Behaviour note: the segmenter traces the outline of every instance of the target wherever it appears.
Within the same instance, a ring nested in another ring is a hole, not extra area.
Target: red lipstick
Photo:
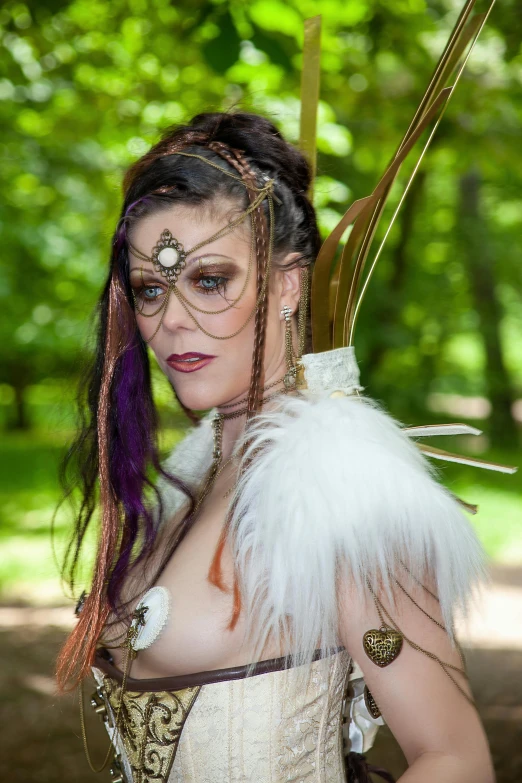
[[[188,352],[183,354],[171,354],[166,360],[168,365],[179,372],[188,373],[193,372],[202,368],[211,362],[216,356],[208,355],[196,352]]]

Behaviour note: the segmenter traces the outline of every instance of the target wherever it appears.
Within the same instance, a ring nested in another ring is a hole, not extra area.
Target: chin
[[[198,393],[184,389],[180,390],[176,385],[174,387],[178,400],[187,408],[194,411],[208,411],[220,403],[215,401],[215,394],[205,393],[204,392]]]
[[[231,368],[228,374],[229,383],[223,383],[223,373],[209,372],[207,367],[192,373],[179,373],[167,366],[167,377],[179,401],[186,407],[194,411],[207,411],[213,408],[237,399],[242,399],[248,395],[250,376],[243,377],[244,373],[236,372]],[[234,383],[230,383],[233,378]]]
[[[199,388],[199,384],[175,383],[171,382],[179,401],[186,407],[194,411],[207,411],[224,403],[234,397],[234,392],[228,397],[226,393],[220,394],[214,389],[210,388],[208,384],[203,384]]]

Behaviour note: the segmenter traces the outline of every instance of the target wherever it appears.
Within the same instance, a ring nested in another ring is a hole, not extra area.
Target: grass
[[[61,497],[61,490],[58,483],[58,466],[72,433],[40,430],[20,433],[3,433],[0,443],[0,572],[0,602],[25,602],[48,605],[65,601],[70,595],[60,584],[59,563],[64,553],[73,522],[69,503],[65,503],[58,511],[55,521],[54,554],[51,539],[51,519]],[[87,583],[95,541],[94,528],[86,539],[86,556],[75,593],[79,594],[83,588],[82,579]],[[162,453],[166,453],[182,435],[182,430],[171,428],[163,431],[160,444]]]
[[[60,585],[58,568],[51,548],[50,527],[52,516],[60,495],[57,479],[58,466],[69,432],[41,430],[32,432],[4,434],[0,445],[0,543],[2,555],[0,559],[0,600],[48,604],[63,602],[67,598]],[[437,462],[442,479],[451,490],[466,501],[480,504],[479,514],[469,518],[489,556],[496,561],[511,564],[522,563],[522,472],[513,476]],[[58,558],[63,554],[72,520],[66,506],[62,506],[56,518],[56,547]],[[182,435],[182,429],[173,427],[162,432],[161,450],[165,454]],[[501,451],[479,455],[494,461],[515,464],[521,459],[519,454]],[[456,438],[440,440],[433,438],[433,444],[447,449],[464,451],[466,443]],[[85,564],[82,577],[87,585],[89,568],[89,557]],[[91,535],[88,548],[92,557],[94,539]],[[84,588],[79,580],[76,595]]]
[[[512,475],[453,464],[445,463],[441,471],[441,476],[445,484],[459,497],[466,501],[478,505],[478,513],[470,518],[471,522],[489,557],[498,562],[513,565],[522,563],[522,463],[518,472]],[[520,452],[496,450],[479,455],[481,459],[487,459],[501,464],[516,465],[521,463]],[[464,449],[459,449],[457,437],[449,449],[464,453]]]

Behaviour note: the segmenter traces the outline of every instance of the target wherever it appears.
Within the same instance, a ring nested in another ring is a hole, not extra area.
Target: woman
[[[102,530],[91,591],[79,613],[79,622],[60,655],[58,674],[62,687],[82,680],[92,665],[99,687],[97,709],[106,716],[118,757],[112,780],[147,781],[344,781],[346,772],[342,748],[342,713],[350,720],[351,751],[357,750],[358,727],[384,716],[410,764],[400,782],[488,783],[494,779],[486,741],[470,693],[451,625],[455,606],[463,605],[482,568],[480,549],[454,498],[435,482],[416,447],[388,416],[362,397],[350,349],[306,355],[309,273],[320,246],[315,215],[306,195],[311,181],[307,162],[268,121],[249,113],[198,115],[189,124],[171,131],[127,172],[122,216],[116,231],[108,281],[101,299],[98,350],[90,381],[91,423],[80,436],[76,452],[83,460],[85,499],[78,523],[79,541],[94,510],[94,486],[99,468],[103,514]],[[150,346],[183,409],[195,420],[195,411],[214,410],[189,434],[167,466],[161,469],[155,443],[156,426],[146,347]],[[351,780],[367,780],[366,764],[352,752],[347,761]],[[147,501],[151,466],[162,473],[156,506]],[[366,682],[364,717],[361,689],[348,679],[356,661]]]

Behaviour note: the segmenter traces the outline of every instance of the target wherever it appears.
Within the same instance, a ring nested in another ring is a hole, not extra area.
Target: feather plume
[[[308,663],[318,645],[326,650],[338,644],[337,577],[345,576],[364,600],[368,597],[367,580],[383,589],[393,600],[393,575],[399,560],[407,566],[413,579],[426,579],[427,572],[436,582],[445,625],[452,636],[454,610],[465,610],[472,588],[484,576],[483,555],[480,544],[454,497],[435,479],[435,471],[395,421],[368,398],[347,396],[334,398],[284,398],[278,410],[259,415],[249,428],[244,457],[246,468],[239,481],[233,503],[234,509],[229,531],[247,625],[247,636],[258,658],[269,638],[283,638],[284,651],[296,655],[299,663]]]

